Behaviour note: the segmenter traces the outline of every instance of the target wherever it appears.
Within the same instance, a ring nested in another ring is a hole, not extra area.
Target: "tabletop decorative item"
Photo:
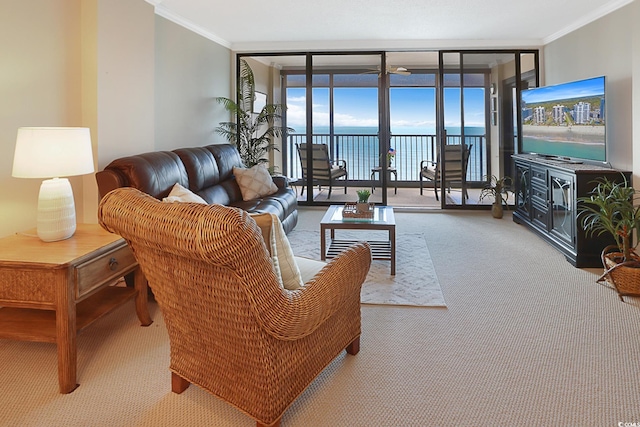
[[[375,204],[368,201],[371,194],[370,190],[363,189],[356,192],[358,196],[358,201],[354,203],[355,202],[347,202],[343,210],[343,217],[348,218],[359,218],[368,219],[373,218]]]
[[[396,151],[394,148],[389,148],[387,155],[387,165],[388,167],[392,167],[393,161],[395,159]]]

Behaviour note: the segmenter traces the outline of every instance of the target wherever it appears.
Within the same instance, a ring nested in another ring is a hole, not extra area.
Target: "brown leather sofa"
[[[249,212],[270,212],[278,215],[287,234],[298,223],[297,200],[294,190],[288,186],[286,178],[281,176],[272,177],[279,190],[270,196],[243,202],[241,191],[233,175],[233,167],[243,167],[239,154],[235,146],[228,144],[215,144],[202,147],[182,148],[171,151],[157,151],[116,159],[106,166],[104,170],[95,173],[101,200],[109,191],[122,187],[133,187],[158,199],[166,197],[170,192],[174,184],[178,183],[197,194],[210,204],[218,204],[237,207]]]

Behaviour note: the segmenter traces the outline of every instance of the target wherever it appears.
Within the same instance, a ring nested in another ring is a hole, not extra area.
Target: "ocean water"
[[[370,178],[372,168],[380,166],[382,162],[387,161],[386,153],[381,154],[377,127],[366,127],[355,126],[351,127],[334,127],[335,145],[329,144],[334,159],[345,159],[348,165],[350,179],[365,180]],[[404,133],[394,132],[391,139],[391,147],[395,149],[396,154],[392,161],[392,166],[396,168],[399,180],[417,180],[419,165],[422,160],[435,160],[435,128],[410,127],[411,132]],[[485,128],[479,127],[467,127],[464,134],[468,137],[480,136],[485,135]],[[460,127],[447,127],[447,137],[459,140],[460,133]],[[329,135],[329,128],[319,126],[314,128],[314,135]],[[328,137],[317,136],[314,141],[318,143],[328,143]],[[303,135],[295,139],[301,143],[306,139]],[[300,135],[305,129],[301,129],[296,135]],[[427,135],[422,137],[418,135]]]
[[[350,126],[336,126],[334,129],[335,134],[371,135],[378,135],[378,127]],[[392,135],[435,135],[436,131],[434,127],[423,127],[408,126],[404,127],[399,127],[392,129]],[[465,127],[465,134],[469,136],[474,135],[483,135],[487,132],[484,127]],[[315,134],[329,134],[329,126],[317,126],[313,128]],[[446,127],[447,133],[450,135],[461,135],[461,127]],[[304,134],[306,129],[296,129],[295,134]]]

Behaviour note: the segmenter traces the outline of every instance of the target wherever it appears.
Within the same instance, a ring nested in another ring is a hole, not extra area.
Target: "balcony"
[[[393,190],[396,185],[400,196],[395,204],[420,206],[429,205],[440,206],[440,202],[436,203],[431,183],[425,180],[425,186],[430,187],[425,193],[431,195],[434,200],[416,199],[419,194],[419,169],[421,161],[425,160],[435,162],[436,158],[437,137],[433,134],[428,135],[392,135],[390,145],[396,152],[392,165],[396,169],[395,181],[389,181],[390,194],[397,195]],[[372,175],[372,170],[381,166],[381,161],[386,161],[386,153],[380,154],[378,135],[368,134],[335,134],[313,134],[313,143],[328,145],[333,160],[341,159],[347,162],[349,175],[347,183],[348,191],[353,187],[353,192],[349,191],[346,200],[353,200],[357,189],[380,186],[380,174]],[[471,147],[467,176],[467,185],[470,189],[482,187],[486,179],[487,171],[487,148],[485,135],[464,135],[465,143]],[[298,187],[302,185],[302,170],[296,144],[308,142],[305,134],[290,134],[287,141],[286,169],[288,178]],[[331,201],[341,202],[346,199],[341,186],[332,192]],[[459,144],[463,141],[461,135],[447,134],[447,144]],[[318,194],[313,200],[326,201],[326,195]],[[477,198],[471,195],[466,203],[477,204]],[[457,204],[454,197],[452,203]],[[387,202],[392,205],[392,199]],[[306,200],[305,196],[300,200]]]

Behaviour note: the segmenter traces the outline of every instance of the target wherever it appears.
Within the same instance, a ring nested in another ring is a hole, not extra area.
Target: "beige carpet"
[[[373,260],[367,279],[362,287],[361,296],[361,303],[366,304],[398,305],[415,306],[432,306],[439,307],[446,306],[426,243],[425,235],[421,233],[405,234],[396,235],[396,275],[390,275],[390,261]],[[320,235],[318,231],[294,229],[288,236],[295,255],[320,260]],[[361,240],[365,239],[383,241],[388,239],[388,233],[379,231],[362,231],[336,230],[337,239],[356,240]]]
[[[363,305],[361,351],[356,357],[341,354],[296,401],[283,417],[282,427],[389,426],[575,426],[598,427],[640,422],[640,301],[630,298],[622,304],[613,290],[595,283],[597,272],[572,268],[559,253],[509,218],[494,221],[487,212],[465,213],[435,213],[396,213],[399,233],[423,233],[447,304],[447,309]],[[78,389],[68,395],[58,395],[55,345],[0,340],[0,426],[93,426],[97,427],[162,426],[254,426],[251,419],[194,386],[180,395],[170,393],[169,350],[161,317],[154,309],[155,323],[147,328],[139,327],[132,302],[96,322],[79,336]],[[324,210],[301,212],[300,229],[315,230]]]

